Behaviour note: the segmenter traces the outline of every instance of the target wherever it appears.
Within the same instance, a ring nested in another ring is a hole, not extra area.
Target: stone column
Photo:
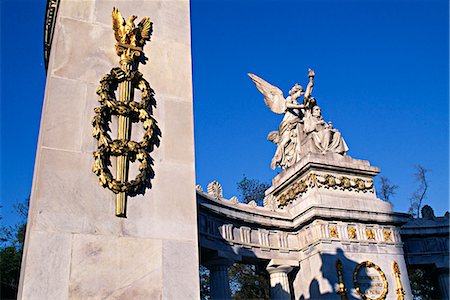
[[[291,300],[291,294],[290,292],[288,275],[293,269],[294,266],[298,266],[298,262],[288,261],[283,261],[271,260],[267,268],[266,268],[270,276],[270,283],[271,289],[270,291],[271,299],[282,300],[286,299],[287,300]]]
[[[450,299],[449,288],[449,283],[450,285],[449,278],[449,270],[448,268],[444,268],[442,269],[438,269],[438,279],[440,291],[442,299]]]
[[[229,281],[228,271],[228,267],[232,265],[233,262],[227,259],[218,259],[213,261],[212,261],[205,264],[210,271],[210,292],[212,300],[226,300],[231,299],[231,293]]]

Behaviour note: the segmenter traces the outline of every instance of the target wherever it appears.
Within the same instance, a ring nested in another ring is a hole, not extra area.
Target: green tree
[[[237,187],[242,197],[241,202],[246,203],[253,201],[255,201],[259,206],[263,206],[263,200],[265,196],[265,191],[271,186],[268,184],[255,179],[249,179],[244,175],[243,179],[237,183]]]
[[[24,200],[26,201],[16,203],[14,209],[19,218],[19,223],[15,225],[3,226],[0,229],[0,274],[1,282],[0,299],[16,299],[18,289],[20,270],[26,227],[26,220],[28,209],[29,199]]]
[[[230,282],[230,286],[232,293],[232,299],[237,300],[266,299],[270,299],[270,285],[267,273],[265,270],[260,270],[256,265],[236,263],[230,267],[229,272]]]

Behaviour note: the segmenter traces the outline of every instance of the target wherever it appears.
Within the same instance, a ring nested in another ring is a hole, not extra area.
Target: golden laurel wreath
[[[92,170],[99,178],[101,185],[108,188],[115,193],[125,192],[131,196],[145,193],[145,189],[151,187],[151,180],[154,176],[154,172],[152,168],[153,161],[149,154],[153,149],[155,145],[159,146],[159,129],[154,118],[152,116],[152,108],[156,106],[156,102],[153,90],[140,72],[134,71],[127,74],[119,68],[113,68],[110,73],[105,75],[100,81],[100,85],[96,91],[99,96],[99,101],[101,105],[95,109],[95,115],[92,122],[94,128],[93,135],[98,141],[98,149],[93,154],[95,158]],[[142,141],[137,142],[121,139],[112,140],[108,132],[110,129],[109,124],[113,115],[129,117],[131,122],[143,122],[143,127],[145,131]],[[126,156],[132,162],[137,160],[141,163],[139,167],[139,173],[134,180],[127,182],[121,182],[113,178],[112,174],[108,167],[111,166],[110,156]],[[140,102],[131,101],[129,102],[123,102],[116,100],[115,93],[119,83],[126,80],[132,81],[132,86],[141,91],[142,97]]]
[[[354,271],[353,274],[353,278],[354,286],[356,291],[362,299],[367,300],[383,300],[385,299],[388,292],[388,282],[384,273],[379,266],[369,261],[364,261],[356,266]],[[383,288],[381,293],[378,297],[374,298],[369,297],[362,292],[358,280],[358,274],[360,270],[363,267],[369,268],[373,268],[377,271],[381,278],[382,284],[382,288]]]

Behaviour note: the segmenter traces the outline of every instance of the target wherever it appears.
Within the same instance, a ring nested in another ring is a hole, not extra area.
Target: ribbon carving
[[[113,69],[101,79],[97,92],[99,98],[100,106],[94,109],[95,115],[92,122],[94,128],[93,135],[98,141],[98,147],[94,154],[93,172],[98,176],[102,186],[109,189],[116,194],[116,217],[126,217],[126,207],[127,195],[132,197],[138,194],[144,194],[146,189],[151,187],[151,180],[154,176],[150,154],[154,147],[159,145],[160,131],[155,120],[152,115],[152,109],[157,106],[153,90],[138,69],[139,62],[144,63],[146,59],[142,49],[146,41],[150,40],[152,25],[148,17],[144,17],[137,26],[133,23],[137,16],[131,16],[126,22],[117,8],[113,8],[112,17],[116,41],[116,51],[120,58],[120,66]],[[130,141],[132,123],[143,122],[144,135],[141,142]],[[128,181],[129,162],[140,161],[139,172],[135,179]],[[110,135],[110,123],[113,116],[117,116],[117,139],[112,139]],[[111,166],[111,156],[117,157],[116,164],[116,179],[112,174],[108,167]],[[141,102],[134,101],[134,92],[135,88],[141,92]],[[118,89],[118,101],[115,94]]]

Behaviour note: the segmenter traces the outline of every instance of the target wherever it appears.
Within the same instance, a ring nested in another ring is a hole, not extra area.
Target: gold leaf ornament
[[[138,71],[134,71],[127,75],[122,77],[123,72],[119,72],[118,68],[113,68],[110,73],[104,76],[100,82],[97,92],[101,105],[95,109],[95,115],[92,120],[93,128],[93,135],[98,141],[98,148],[94,155],[94,163],[92,169],[95,174],[99,176],[99,180],[101,185],[108,188],[115,193],[125,192],[131,196],[145,193],[145,189],[152,186],[150,180],[154,177],[154,173],[151,167],[152,161],[148,153],[152,151],[155,145],[159,145],[159,130],[154,119],[151,117],[152,109],[156,104],[154,97],[154,93],[149,84]],[[142,121],[145,132],[142,141],[138,142],[117,139],[113,141],[109,134],[109,123],[113,115],[117,116],[121,115],[129,117],[132,122]],[[121,182],[114,179],[111,172],[107,167],[111,165],[110,156],[120,156],[126,155],[132,161],[138,160],[141,164],[139,168],[139,173],[134,180],[127,182]],[[141,91],[142,97],[140,102],[131,101],[127,103],[119,101],[115,99],[114,91],[120,82],[125,80],[132,80],[133,86]]]

